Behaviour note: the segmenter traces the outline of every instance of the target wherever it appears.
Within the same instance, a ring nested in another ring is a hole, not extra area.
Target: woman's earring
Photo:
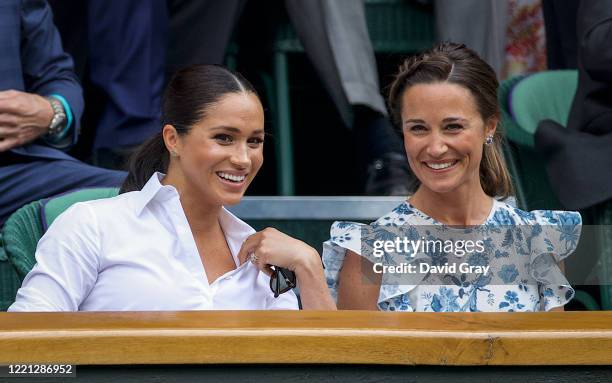
[[[486,145],[490,145],[493,144],[493,135],[488,135],[486,138],[485,143]]]
[[[170,153],[172,157],[178,157],[178,153],[174,150],[171,150]]]

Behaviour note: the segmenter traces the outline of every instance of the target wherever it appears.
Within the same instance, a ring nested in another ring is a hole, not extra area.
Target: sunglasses
[[[270,279],[270,286],[271,290],[274,294],[275,299],[280,295],[296,287],[296,278],[295,273],[287,269],[275,266],[272,266],[273,270]]]

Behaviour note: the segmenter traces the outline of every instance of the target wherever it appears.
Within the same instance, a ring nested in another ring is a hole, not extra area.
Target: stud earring
[[[178,157],[178,153],[174,150],[171,150],[170,153],[172,157]]]
[[[486,138],[485,143],[486,145],[490,145],[493,144],[493,135],[488,135]]]

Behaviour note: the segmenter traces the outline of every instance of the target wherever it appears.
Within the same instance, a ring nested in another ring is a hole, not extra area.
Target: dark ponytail
[[[146,183],[151,176],[158,171],[166,174],[169,162],[169,154],[165,145],[161,131],[147,140],[138,148],[136,152],[131,155],[128,166],[128,175],[121,187],[119,194],[131,191],[140,190]]]
[[[187,135],[193,126],[204,118],[209,108],[223,96],[229,93],[249,92],[257,95],[255,89],[244,77],[221,66],[215,65],[195,65],[180,70],[173,76],[166,89],[162,103],[162,126],[171,125],[175,128],[179,136]],[[128,169],[129,173],[121,188],[119,193],[141,190],[152,175],[156,172],[166,173],[170,162],[169,153],[165,145],[161,131],[141,145],[130,157]]]

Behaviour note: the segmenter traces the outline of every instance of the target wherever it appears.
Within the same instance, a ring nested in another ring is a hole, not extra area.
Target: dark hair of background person
[[[257,95],[255,88],[240,74],[218,65],[195,65],[180,70],[172,77],[165,91],[162,103],[162,111],[161,126],[172,125],[180,136],[187,135],[195,124],[202,120],[211,106],[217,102],[225,95],[231,93],[250,92]],[[131,155],[128,166],[128,175],[120,190],[120,194],[141,189],[155,172],[167,173],[169,161],[169,155],[161,131],[146,141]]]
[[[402,98],[406,90],[412,85],[445,82],[456,84],[468,89],[475,99],[478,110],[484,122],[492,118],[501,119],[501,114],[497,99],[497,92],[499,84],[493,69],[473,51],[462,44],[446,42],[437,45],[425,52],[407,59],[402,63],[390,87],[389,98],[389,108],[396,126],[401,131],[401,116]],[[480,179],[483,189],[487,195],[494,197],[509,197],[513,192],[511,178],[502,153],[502,145],[503,135],[499,122],[493,138],[493,144],[484,146],[483,155],[480,165]]]

